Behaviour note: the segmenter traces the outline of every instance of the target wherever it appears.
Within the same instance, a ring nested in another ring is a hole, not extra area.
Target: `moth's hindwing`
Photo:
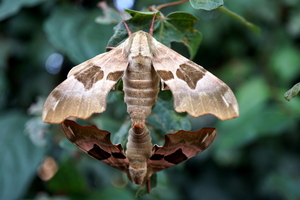
[[[153,153],[148,162],[148,168],[152,168],[152,171],[155,172],[159,171],[178,164],[183,162],[189,159],[208,148],[212,143],[216,135],[217,130],[213,128],[201,128],[203,129],[193,132],[181,130],[173,134],[167,134],[165,137],[165,144],[161,147],[154,145],[153,149]]]
[[[92,157],[105,163],[111,166],[127,173],[128,167],[128,160],[121,145],[121,144],[116,145],[112,144],[110,138],[110,134],[108,131],[104,131],[99,129],[95,126],[82,126],[73,121],[67,120],[60,124],[67,139],[77,146],[86,153]]]

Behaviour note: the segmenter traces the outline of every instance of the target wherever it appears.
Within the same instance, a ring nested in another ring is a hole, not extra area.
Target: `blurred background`
[[[299,130],[300,108],[300,96],[288,101],[284,100],[284,93],[300,80],[300,4],[298,0],[280,0],[276,1],[258,0],[225,0],[225,7],[261,28],[260,34],[255,34],[243,24],[218,10],[210,11],[194,10],[189,3],[163,9],[162,13],[166,15],[175,11],[189,12],[199,18],[195,27],[202,33],[203,39],[197,54],[193,60],[217,76],[230,86],[236,95],[240,108],[240,117],[227,121],[221,121],[212,116],[204,116],[197,118],[182,116],[182,120],[188,119],[193,131],[205,127],[214,127],[218,129],[217,138],[206,151],[184,163],[161,172],[157,173],[157,186],[150,195],[145,195],[140,199],[202,199],[219,200],[246,199],[295,200],[300,198],[300,135]],[[100,24],[96,19],[103,15],[102,11],[97,5],[98,1],[90,0],[1,0],[0,5],[0,164],[0,200],[31,199],[66,199],[134,199],[138,187],[130,183],[122,173],[86,155],[65,139],[59,125],[44,124],[41,119],[41,111],[45,99],[56,86],[65,79],[69,70],[74,66],[104,51],[108,41],[113,33],[113,28],[118,22],[109,21]],[[126,131],[129,125],[121,91],[114,91],[110,99],[107,111],[87,121],[113,133],[113,142],[126,140]],[[165,0],[128,2],[128,8],[140,11],[152,5],[157,5],[169,2]],[[189,56],[185,47],[176,43],[171,46],[184,55]],[[154,141],[159,140],[163,143],[163,133],[153,133]],[[116,7],[122,8],[126,1]],[[113,2],[108,1],[109,6],[113,6]]]

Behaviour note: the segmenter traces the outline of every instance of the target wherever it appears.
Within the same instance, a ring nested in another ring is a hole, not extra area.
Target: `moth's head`
[[[138,184],[142,184],[145,180],[145,179],[147,172],[147,166],[144,167],[134,168],[131,166],[129,166],[129,178],[133,183]]]

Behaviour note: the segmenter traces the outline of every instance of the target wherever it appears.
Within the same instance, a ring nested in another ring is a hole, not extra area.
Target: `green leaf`
[[[273,172],[267,176],[267,178],[264,182],[262,189],[266,194],[280,194],[283,198],[281,199],[291,200],[298,199],[300,195],[299,186],[300,182],[300,178],[297,176],[290,175],[293,173],[288,174],[277,172]],[[286,164],[291,165],[291,162]],[[299,173],[295,171],[294,173]]]
[[[187,121],[186,115],[185,113],[181,114],[176,112],[173,107],[173,104],[169,102],[164,101],[158,98],[157,102],[153,108],[152,113],[147,119],[147,122],[157,129],[161,131],[163,133],[174,133],[178,131],[179,130],[189,130],[191,129],[191,125],[189,121],[188,119]]]
[[[73,200],[75,199],[71,199],[71,198],[61,194],[54,195],[52,196],[46,193],[41,192],[37,195],[38,196],[33,199],[36,200]]]
[[[284,98],[289,101],[296,96],[299,95],[300,89],[300,83],[295,84],[290,90],[289,90],[284,94]]]
[[[51,13],[51,16],[47,20],[44,25],[44,29],[49,39],[53,46],[63,52],[75,63],[79,63],[91,58],[105,51],[106,44],[109,38],[112,34],[112,25],[100,25],[95,23],[95,19],[99,14],[99,10],[91,10],[88,12],[80,11],[71,6],[72,5],[66,6],[68,5],[59,7]]]
[[[215,156],[219,162],[228,163],[234,163],[234,160],[238,160],[238,149],[252,141],[256,139],[256,135],[258,130],[256,126],[258,122],[259,123],[266,123],[260,117],[262,113],[260,112],[264,106],[264,104],[267,100],[269,94],[267,93],[268,91],[266,84],[262,78],[253,78],[252,80],[248,80],[239,90],[236,94],[240,109],[240,117],[227,121],[220,121],[217,125],[218,132],[218,136],[214,142],[214,146],[216,151]],[[253,123],[255,119],[256,123]]]
[[[249,22],[243,17],[231,11],[224,6],[220,7],[218,9],[228,15],[242,23],[246,26],[253,32],[256,34],[259,34],[260,32],[260,28],[257,26]]]
[[[196,54],[202,40],[202,35],[198,30],[194,29],[195,22],[199,19],[198,18],[188,13],[180,12],[174,12],[166,16],[166,20],[161,20],[161,24],[158,28],[158,32],[157,37],[155,33],[154,35],[158,38],[162,38],[162,43],[167,44],[167,46],[170,46],[171,42],[178,42],[182,43],[188,48],[191,60]]]
[[[37,4],[42,2],[46,0],[2,0],[1,4],[0,5],[0,21],[5,19],[15,14],[23,7],[29,7],[37,5]]]
[[[6,41],[8,40],[3,37],[0,37],[0,42],[1,46],[0,51],[0,70],[1,70],[5,69],[8,64],[7,62],[8,60],[9,55],[11,52],[12,46],[13,46],[11,42],[12,41]],[[1,71],[0,71],[1,74],[3,72]],[[1,80],[2,80],[2,76],[0,79]],[[1,89],[1,85],[0,83],[0,87]]]
[[[298,12],[292,12],[289,17],[289,19],[287,25],[287,29],[290,34],[295,36],[299,36],[300,34],[300,13]]]
[[[114,142],[112,143],[115,144],[121,143],[124,149],[126,145],[125,145],[127,141],[128,133],[129,128],[130,130],[131,125],[131,121],[127,120],[129,121],[125,121],[119,129],[114,135],[113,139],[110,139]]]
[[[49,190],[54,192],[55,191],[61,191],[66,192],[70,195],[74,195],[83,193],[87,189],[86,186],[87,186],[84,178],[79,172],[76,166],[76,164],[73,160],[67,159],[69,160],[65,160],[59,165],[59,169],[52,179],[49,180],[46,185]]]
[[[124,99],[124,92],[120,91],[110,91],[108,94],[107,98],[106,102],[107,100],[107,104],[113,103],[121,101],[125,100]]]
[[[112,113],[107,112],[105,113],[103,113],[99,114],[99,116],[91,118],[89,121],[90,121],[92,125],[96,125],[99,129],[108,131],[112,133],[113,134],[117,131],[119,126],[121,126],[121,123],[116,120],[112,115],[109,115]]]
[[[148,194],[148,182],[147,182],[143,184],[142,184],[137,191],[135,196],[136,198],[140,198]],[[151,191],[151,190],[155,188],[157,184],[157,175],[155,172],[150,178],[150,193]]]
[[[268,101],[270,96],[269,89],[263,77],[258,77],[247,81],[244,85],[241,86],[236,94],[240,109],[240,115],[238,118],[227,121],[219,121],[217,125],[218,132],[218,136],[214,142],[214,147],[216,160],[224,164],[232,164],[239,161],[241,156],[240,149],[266,136],[274,137],[284,133],[296,126],[297,122],[297,119],[292,120],[280,109],[281,105],[271,104]]]
[[[24,125],[28,117],[17,111],[12,111],[10,112],[5,112],[0,115],[1,120],[0,123],[1,128],[0,133],[0,174],[1,172],[0,179],[1,186],[0,199],[19,199],[28,187],[31,181],[34,177],[36,173],[37,168],[40,163],[45,155],[46,149],[42,147],[35,146],[30,140],[24,133]]]
[[[126,190],[123,188],[118,188],[108,187],[110,188],[106,188],[97,194],[91,194],[91,196],[87,199],[90,200],[94,200],[98,199],[105,200],[113,200],[117,199],[128,200],[133,200],[134,198],[134,197],[130,191]]]
[[[160,13],[158,12],[139,12],[131,10],[126,9],[126,13],[127,12],[133,17],[128,20],[126,20],[126,23],[132,33],[142,30],[148,33],[151,25],[151,21],[153,17],[153,14],[156,13],[156,18],[160,17]],[[110,39],[108,43],[109,48],[110,47],[114,47],[120,44],[126,39],[128,38],[128,33],[126,28],[125,27],[123,21],[116,26],[114,28],[115,32],[113,36]],[[154,30],[156,27],[156,22],[154,25]]]
[[[78,150],[78,147],[76,146],[72,143],[66,138],[64,138],[60,140],[59,143],[59,147],[64,148],[62,149],[73,150]]]
[[[2,109],[4,107],[5,103],[4,103],[6,99],[5,98],[5,91],[6,93],[8,89],[7,85],[8,87],[8,81],[5,75],[6,74],[5,71],[6,70],[0,69],[0,109]]]
[[[278,78],[277,82],[282,82],[287,84],[289,85],[291,81],[297,78],[300,72],[300,66],[299,68],[300,59],[299,55],[300,53],[299,49],[296,45],[288,43],[282,44],[278,44],[274,50],[271,58],[270,59],[270,64],[269,64],[272,68],[272,69],[276,74]]]
[[[106,2],[101,2],[99,3],[103,11],[103,16],[99,16],[95,19],[97,23],[102,24],[112,24],[112,23],[116,24],[123,20],[119,12],[115,9],[107,5]]]
[[[190,0],[191,5],[196,9],[200,9],[207,10],[209,11],[217,8],[223,5],[224,4],[223,0]]]
[[[41,96],[38,96],[36,102],[31,104],[29,108],[28,107],[28,111],[29,115],[40,116],[42,115],[42,112],[43,108],[46,98]],[[42,121],[41,118],[40,121]]]
[[[182,43],[188,48],[189,52],[191,58],[195,56],[197,52],[199,46],[202,40],[202,36],[200,32],[194,29],[194,24],[199,19],[189,13],[179,12],[174,12],[165,17],[162,17],[161,13],[157,12],[154,26],[154,30],[153,37],[170,48],[172,42],[177,42]],[[133,17],[125,22],[133,33],[142,30],[148,33],[150,28],[154,12],[139,12],[131,10],[125,10]],[[127,30],[122,22],[113,29],[115,29],[115,33],[111,38],[108,44],[110,47],[116,46],[125,40],[128,36]]]
[[[44,123],[41,118],[41,116],[36,116],[38,117],[33,117],[26,122],[25,125],[25,131],[28,135],[32,142],[37,146],[45,146],[47,141],[45,135],[47,131],[49,124]]]
[[[112,133],[112,134],[116,133],[119,129],[119,128],[125,120],[127,116],[126,109],[126,105],[122,98],[122,100],[115,103],[108,104],[107,107],[106,111],[95,116],[97,116],[98,117],[93,117],[89,119],[90,124],[96,125],[96,126],[102,130],[106,130]],[[121,91],[120,94],[122,94],[123,95]]]
[[[142,184],[138,189],[135,196],[136,198],[140,198],[146,195],[147,193],[147,184]]]

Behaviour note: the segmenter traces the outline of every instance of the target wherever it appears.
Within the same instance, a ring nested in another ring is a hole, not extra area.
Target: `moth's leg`
[[[154,13],[151,24],[150,28],[149,33],[152,37],[154,29],[154,24],[156,16],[156,13]]]
[[[125,21],[124,19],[123,22],[123,23],[127,31],[129,36],[133,34],[132,33],[129,28],[126,22]]]

